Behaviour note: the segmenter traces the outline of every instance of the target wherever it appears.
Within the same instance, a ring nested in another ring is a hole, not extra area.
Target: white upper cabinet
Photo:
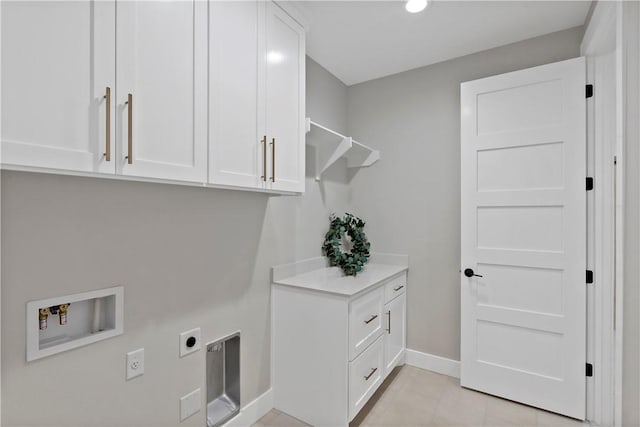
[[[113,135],[114,125],[113,109],[108,110],[105,96],[109,87],[112,106],[115,94],[115,1],[52,2],[2,1],[2,32],[1,60],[2,66],[2,131],[1,162],[5,166],[61,169],[75,171],[111,173],[115,171]]]
[[[253,1],[212,1],[209,6],[210,20],[210,86],[209,101],[210,139],[209,162],[209,182],[215,184],[253,188],[262,188],[264,180],[264,157],[257,128],[258,58],[258,18],[261,5]]]
[[[304,192],[304,155],[305,35],[303,27],[275,3],[260,1],[217,1],[197,0],[163,1],[88,0],[82,1],[2,1],[2,105],[1,164],[6,168],[120,176],[287,193]]]
[[[118,172],[125,175],[198,182],[206,182],[207,157],[207,2],[194,0],[170,2],[150,1],[118,1],[117,16],[117,103],[116,107],[118,152],[117,161]]]
[[[265,129],[270,156],[267,161],[269,172],[267,187],[274,190],[304,192],[305,164],[305,122],[305,35],[304,28],[273,2],[267,2],[266,9],[264,48],[259,66],[264,68],[264,81],[263,103],[258,111],[262,112],[260,127]]]
[[[210,5],[210,123],[209,182],[214,184],[290,192],[304,192],[304,149],[305,36],[303,27],[273,2],[226,2],[212,1]]]

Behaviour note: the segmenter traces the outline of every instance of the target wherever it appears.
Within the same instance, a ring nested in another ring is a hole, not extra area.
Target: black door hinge
[[[592,284],[594,279],[593,278],[593,271],[591,270],[586,270],[586,283],[588,284]]]
[[[594,181],[592,177],[587,177],[586,180],[586,190],[589,191],[593,190],[594,186]]]
[[[594,91],[593,85],[591,84],[587,84],[585,94],[586,94],[586,98],[590,98],[593,97]]]
[[[586,376],[588,377],[592,377],[593,375],[593,365],[589,363],[586,363]]]

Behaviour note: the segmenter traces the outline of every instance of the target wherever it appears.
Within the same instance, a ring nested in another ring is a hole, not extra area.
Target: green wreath
[[[330,266],[339,266],[347,276],[354,276],[361,271],[365,263],[367,263],[370,255],[370,244],[363,230],[365,223],[362,219],[356,217],[349,213],[345,213],[343,219],[334,215],[330,216],[330,227],[325,236],[325,240],[322,247],[323,252],[330,262]],[[342,252],[342,239],[345,234],[351,238],[352,246],[351,251],[347,253]]]

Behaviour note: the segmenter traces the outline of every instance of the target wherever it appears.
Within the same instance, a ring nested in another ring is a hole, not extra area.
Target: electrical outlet
[[[180,422],[200,411],[201,401],[201,396],[200,387],[192,392],[180,398]]]
[[[187,331],[181,333],[179,337],[179,353],[180,357],[185,356],[199,350],[201,348],[200,341],[200,328],[196,328],[191,330]]]
[[[126,379],[128,380],[144,374],[144,348],[140,348],[140,349],[127,353],[126,358]]]

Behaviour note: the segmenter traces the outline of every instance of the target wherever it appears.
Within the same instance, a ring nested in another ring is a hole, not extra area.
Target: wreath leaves
[[[354,276],[361,271],[365,263],[367,263],[370,255],[370,244],[363,230],[365,223],[363,220],[349,213],[345,213],[343,219],[333,214],[330,218],[330,227],[325,236],[325,240],[322,247],[323,252],[330,262],[330,266],[339,266],[347,276]],[[342,252],[342,239],[345,234],[350,237],[353,245],[351,251],[347,253]]]

